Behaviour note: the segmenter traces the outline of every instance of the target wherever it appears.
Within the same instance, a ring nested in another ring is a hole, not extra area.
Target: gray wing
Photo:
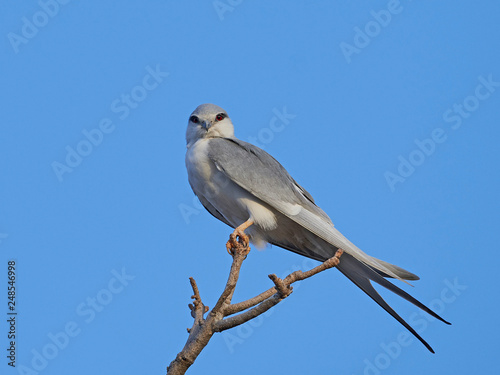
[[[257,197],[274,207],[273,202],[285,205],[300,205],[306,207],[331,225],[333,225],[327,214],[316,205],[311,195],[295,181],[280,163],[265,151],[251,144],[237,139],[221,138],[215,138],[210,140],[209,157],[215,164],[219,170],[223,172],[234,182]],[[242,169],[242,159],[245,164]]]
[[[229,226],[234,228],[216,208],[208,201],[205,197],[196,195],[202,204],[209,213],[216,218]]]
[[[368,265],[384,275],[400,279],[404,278],[415,279],[419,277],[400,268],[379,260],[364,253],[339,232],[334,226],[327,214],[317,206],[309,193],[296,182],[279,162],[266,152],[255,146],[237,139],[221,138],[215,138],[210,141],[208,155],[219,170],[235,183],[317,236],[336,247],[341,248],[360,261]],[[400,271],[405,274],[400,276]]]
[[[434,352],[428,343],[391,308],[372,286],[370,280],[375,282],[410,302],[441,321],[450,324],[434,312],[407,293],[389,282],[383,277],[393,277],[403,279],[417,280],[417,276],[401,268],[369,256],[360,250],[342,235],[333,225],[329,218],[315,203],[309,193],[297,183],[275,159],[264,151],[248,143],[235,139],[227,139],[219,138],[211,140],[209,156],[219,170],[235,183],[286,216],[306,230],[317,236],[322,240],[336,248],[342,248],[345,252],[337,268],[372,299],[410,331],[416,337],[432,352]],[[325,260],[314,248],[304,249],[293,243],[270,242],[300,254],[319,260]]]

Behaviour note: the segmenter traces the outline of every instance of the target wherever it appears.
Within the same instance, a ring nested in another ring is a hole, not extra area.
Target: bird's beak
[[[208,131],[209,127],[210,129],[211,123],[212,122],[206,121],[202,121],[202,124],[201,124],[204,129]]]

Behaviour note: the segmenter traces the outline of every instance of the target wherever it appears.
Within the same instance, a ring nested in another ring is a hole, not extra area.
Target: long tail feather
[[[395,274],[404,280],[419,280],[420,278],[416,275],[400,267],[381,260],[375,258],[379,263],[384,265],[387,269],[389,269]],[[381,271],[375,268],[371,267],[373,269],[382,276],[385,277],[389,278],[393,278],[394,277]]]
[[[337,268],[347,277],[371,298],[391,315],[425,345],[430,352],[435,353],[430,345],[403,319],[392,309],[373,287],[370,281],[371,280],[386,288],[405,299],[442,322],[451,324],[410,295],[383,278],[380,274],[348,254],[344,253]]]

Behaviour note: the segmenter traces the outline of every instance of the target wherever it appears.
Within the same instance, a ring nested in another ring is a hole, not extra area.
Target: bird
[[[336,268],[415,336],[430,352],[434,353],[432,347],[402,318],[388,304],[373,287],[372,281],[405,299],[440,321],[451,324],[406,292],[390,282],[388,278],[402,280],[419,280],[418,276],[402,268],[371,256],[362,251],[337,230],[329,217],[315,202],[311,194],[294,180],[284,167],[268,153],[260,148],[235,137],[233,123],[225,110],[215,104],[201,104],[189,116],[186,134],[186,153],[185,160],[189,183],[194,193],[208,212],[216,218],[234,229],[233,235],[243,236],[247,235],[256,246],[261,247],[268,243],[312,259],[323,262],[332,257],[340,248],[343,253]]]

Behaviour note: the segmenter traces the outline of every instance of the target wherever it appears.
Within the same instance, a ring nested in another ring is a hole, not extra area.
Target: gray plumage
[[[344,249],[338,269],[418,338],[433,353],[432,348],[387,304],[371,285],[371,280],[383,286],[412,303],[441,321],[450,324],[411,296],[385,279],[387,277],[403,280],[418,280],[417,276],[399,267],[365,254],[336,229],[327,214],[316,205],[311,195],[293,179],[280,163],[266,152],[253,145],[235,138],[233,126],[226,112],[221,108],[212,104],[203,104],[196,108],[190,117],[186,134],[187,147],[186,164],[190,185],[206,209],[216,218],[234,228],[250,219],[254,222],[246,231],[252,241],[259,246],[269,243],[322,262],[333,256],[338,248]]]

